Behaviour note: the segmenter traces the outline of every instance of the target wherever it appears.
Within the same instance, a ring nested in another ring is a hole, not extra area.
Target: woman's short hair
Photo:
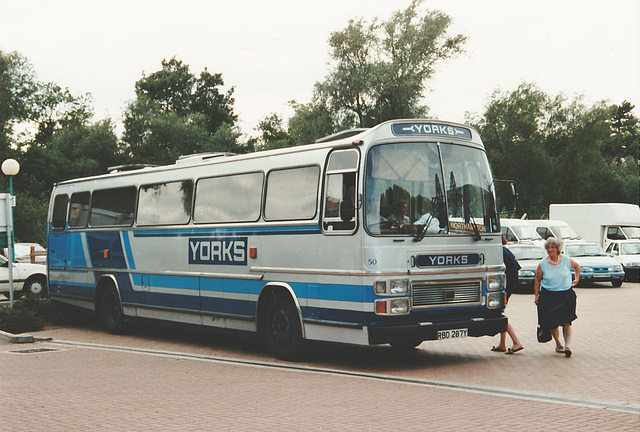
[[[559,253],[561,253],[563,245],[563,241],[559,239],[554,237],[549,237],[546,241],[544,245],[545,249],[550,245],[554,245]]]

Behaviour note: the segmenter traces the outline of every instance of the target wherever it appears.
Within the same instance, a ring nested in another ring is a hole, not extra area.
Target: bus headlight
[[[389,308],[390,313],[396,315],[403,314],[407,314],[409,311],[409,304],[408,299],[404,298],[402,299],[392,299],[390,302],[390,310]]]
[[[393,295],[403,295],[408,293],[408,288],[409,284],[407,279],[401,279],[399,280],[391,280],[389,284],[390,288],[390,293]]]
[[[375,281],[374,284],[374,290],[375,294],[383,296],[385,295],[390,296],[407,295],[409,292],[409,283],[408,279],[397,279],[387,281],[383,280]]]
[[[490,309],[502,309],[504,306],[504,294],[502,293],[489,293],[487,296],[487,307]]]
[[[405,315],[410,313],[410,307],[408,298],[397,298],[393,299],[375,300],[375,313],[378,315]]]
[[[375,294],[380,295],[385,295],[386,293],[386,281],[376,281],[374,284],[374,290]]]
[[[504,274],[498,274],[496,275],[489,275],[487,278],[486,282],[487,290],[490,291],[499,291],[504,289]]]

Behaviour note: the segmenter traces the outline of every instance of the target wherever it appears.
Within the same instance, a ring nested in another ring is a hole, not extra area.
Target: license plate
[[[607,273],[604,273],[600,274],[595,274],[594,277],[597,278],[609,278],[610,276],[611,275]]]
[[[467,327],[462,329],[444,330],[442,330],[437,332],[437,340],[453,339],[458,338],[463,338],[468,336],[468,331]]]

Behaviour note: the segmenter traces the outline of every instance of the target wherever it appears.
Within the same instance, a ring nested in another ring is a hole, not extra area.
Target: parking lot
[[[0,395],[10,395],[12,408],[0,413],[0,430],[303,430],[560,430],[638,430],[640,426],[640,360],[640,284],[625,282],[619,289],[606,284],[578,288],[578,320],[574,321],[573,356],[568,358],[554,352],[554,343],[540,344],[535,339],[536,315],[531,294],[513,295],[506,312],[526,349],[512,356],[489,351],[498,338],[472,338],[424,343],[412,352],[398,352],[387,346],[363,347],[313,343],[305,360],[297,363],[277,362],[255,339],[241,335],[217,333],[197,327],[148,322],[137,323],[129,334],[117,336],[103,332],[86,315],[66,327],[54,327],[32,334],[39,340],[30,344],[0,344]]]

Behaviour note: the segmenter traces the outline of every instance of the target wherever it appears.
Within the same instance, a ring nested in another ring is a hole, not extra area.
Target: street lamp
[[[13,176],[17,175],[20,169],[20,164],[14,159],[7,159],[2,163],[1,168],[2,172],[9,177],[10,193],[13,202],[13,187],[12,182]],[[10,261],[12,265],[15,260],[14,241],[13,218],[13,203],[12,201],[11,212],[11,254]]]

